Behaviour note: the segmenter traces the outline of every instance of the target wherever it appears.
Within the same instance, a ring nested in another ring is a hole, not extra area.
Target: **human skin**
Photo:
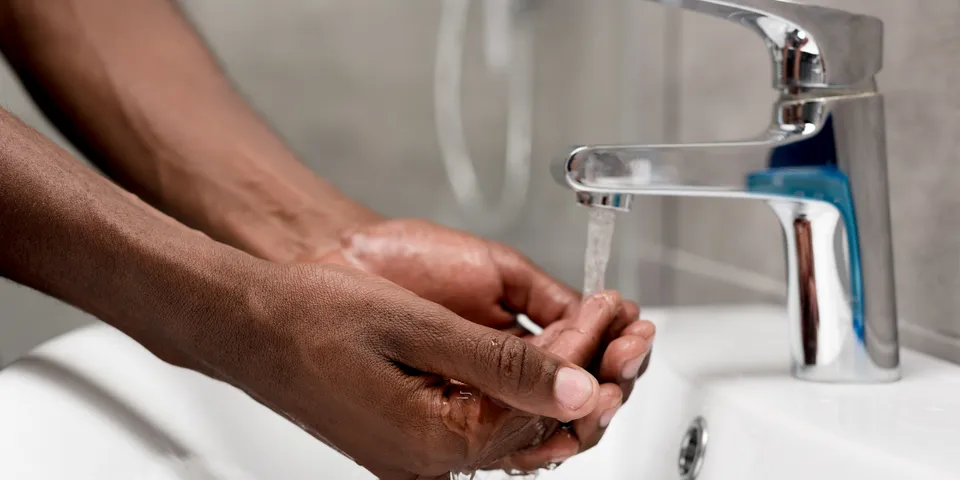
[[[10,0],[0,4],[0,47],[44,112],[85,156],[133,196],[100,178],[5,112],[2,116],[2,225],[23,225],[0,236],[6,249],[0,273],[74,304],[117,326],[167,361],[230,382],[324,438],[372,470],[403,476],[431,463],[420,457],[437,441],[432,430],[407,430],[404,443],[422,449],[382,466],[335,428],[332,418],[319,418],[320,406],[336,403],[356,415],[364,404],[366,435],[397,433],[396,417],[418,418],[415,405],[399,402],[411,410],[384,412],[385,405],[367,405],[358,398],[380,392],[352,390],[334,381],[339,376],[315,365],[321,359],[287,352],[339,351],[363,365],[337,365],[386,380],[371,387],[403,392],[394,382],[418,377],[402,369],[400,375],[375,357],[391,352],[382,345],[406,345],[409,366],[438,378],[456,378],[526,413],[575,422],[580,431],[599,431],[608,384],[628,393],[649,347],[635,304],[622,308],[599,344],[583,406],[564,408],[554,393],[559,366],[579,363],[506,338],[500,345],[513,346],[481,357],[452,345],[515,331],[514,315],[524,313],[547,327],[576,313],[580,296],[545,274],[512,249],[421,221],[387,219],[354,202],[307,169],[235,91],[171,0]],[[439,325],[452,348],[438,352],[419,351],[410,330]],[[534,378],[504,378],[500,361],[528,351]],[[375,337],[379,343],[364,352],[347,330],[362,338]],[[596,441],[576,438],[577,451]],[[370,328],[362,331],[338,328],[344,323]],[[370,446],[393,449],[391,442]],[[514,390],[498,391],[512,381]]]
[[[453,404],[446,384],[451,378],[476,389],[514,414],[574,422],[611,407],[596,379],[567,357],[550,352],[571,342],[537,346],[514,335],[474,323],[379,276],[328,263],[280,263],[263,260],[213,240],[174,221],[98,175],[8,113],[0,112],[0,246],[0,275],[72,303],[116,327],[166,361],[230,383],[344,453],[381,478],[391,480],[435,478],[486,459],[474,446],[479,440],[452,427],[444,407]],[[567,320],[587,318],[592,326],[567,331],[581,351],[597,352],[598,334],[583,332],[607,331],[619,300],[601,299],[608,313],[573,316]],[[500,445],[512,437],[509,430],[480,442]],[[528,449],[529,444],[521,441],[500,454]]]

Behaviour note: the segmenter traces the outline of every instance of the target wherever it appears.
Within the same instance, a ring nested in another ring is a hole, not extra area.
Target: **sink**
[[[960,450],[960,367],[905,349],[902,354],[904,380],[892,384],[861,386],[808,383],[789,376],[788,333],[784,310],[773,305],[646,310],[644,315],[657,323],[659,333],[651,366],[598,447],[539,477],[546,480],[603,479],[682,479],[678,467],[682,440],[698,418],[703,422],[705,445],[689,434],[684,444],[689,472],[700,462],[699,480],[789,480],[869,478],[873,480],[916,478],[933,480],[957,478],[956,455]],[[372,479],[370,474],[230,386],[161,362],[127,337],[105,325],[92,325],[53,339],[0,372],[0,479],[55,480],[255,480]],[[697,447],[706,447],[698,458]]]

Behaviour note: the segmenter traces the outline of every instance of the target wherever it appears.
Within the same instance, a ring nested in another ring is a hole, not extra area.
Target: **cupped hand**
[[[584,452],[597,444],[614,415],[625,400],[623,390],[614,383],[600,384],[600,399],[595,410],[585,417],[571,422],[568,429],[557,430],[558,423],[553,419],[542,417],[532,420],[530,415],[514,411],[504,414],[504,420],[516,422],[515,417],[531,419],[528,427],[556,433],[545,437],[544,443],[514,452],[499,459],[489,466],[505,470],[531,471],[549,464],[557,464],[576,454]],[[603,376],[609,378],[636,377],[634,372],[611,371],[616,367],[609,360],[609,355],[601,355],[601,348],[612,327],[626,305],[617,292],[608,291],[589,297],[575,316],[562,319],[549,325],[543,334],[532,339],[532,343],[581,366],[596,364]],[[648,355],[651,349],[655,332],[653,324],[646,322],[636,322],[627,327],[619,340],[634,345],[644,352],[637,362],[642,362]]]
[[[346,232],[340,237],[339,247],[319,256],[318,261],[347,265],[385,278],[424,298],[440,304],[461,316],[479,324],[523,336],[527,333],[517,325],[516,314],[524,314],[540,326],[545,327],[563,318],[574,318],[580,307],[580,294],[550,276],[513,248],[426,221],[414,219],[396,219],[364,224]],[[611,370],[622,371],[631,365],[643,352],[625,341],[606,349],[607,344],[617,339],[626,327],[638,320],[639,308],[635,303],[626,301],[608,332],[603,348],[611,354],[607,361]],[[623,380],[616,378],[601,378],[601,382]]]
[[[470,467],[543,441],[544,431],[496,421],[505,412],[522,412],[528,418],[547,417],[566,423],[590,416],[600,405],[602,390],[595,378],[573,362],[512,335],[473,323],[380,277],[340,266],[308,264],[283,265],[263,263],[254,269],[247,269],[234,280],[243,287],[239,299],[195,312],[197,318],[180,320],[184,326],[175,344],[177,353],[154,346],[153,351],[167,360],[229,382],[355,460],[383,480],[442,478],[447,472]],[[475,404],[455,391],[462,385],[470,385],[483,394],[484,402]],[[476,417],[465,414],[471,405],[482,406]]]
[[[476,323],[503,330],[516,327],[516,314],[523,313],[542,326],[569,316],[579,306],[580,296],[573,290],[552,278],[515,250],[507,246],[429,222],[415,219],[396,219],[362,225],[341,234],[339,248],[322,255],[321,261],[346,264],[383,277]],[[630,304],[624,317],[637,314],[636,305]]]
[[[540,346],[550,345],[558,334],[584,318],[598,315],[587,308],[581,313],[581,299],[579,294],[551,277],[513,248],[421,220],[399,219],[366,224],[344,233],[338,248],[323,255],[319,261],[349,265],[386,278],[422,297],[431,300],[476,323],[518,335]],[[639,308],[633,302],[623,301],[617,295],[613,314],[604,326],[600,340],[585,363],[576,358],[566,358],[587,368],[603,383],[603,398],[612,404],[625,401],[631,392],[635,381],[645,368],[653,324],[638,320]],[[599,436],[587,432],[601,432],[611,417],[600,412],[579,422],[578,451],[587,449],[599,440]],[[522,313],[546,329],[541,336],[533,337],[517,326],[516,315]],[[524,467],[530,468],[537,454],[520,460]],[[538,455],[543,456],[547,450],[541,450]]]

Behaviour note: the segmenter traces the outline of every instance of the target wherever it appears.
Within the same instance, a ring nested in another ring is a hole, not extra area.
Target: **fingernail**
[[[565,407],[571,410],[577,410],[584,406],[592,395],[593,389],[593,383],[591,378],[584,372],[568,367],[563,367],[558,371],[555,382],[555,395],[558,401]]]
[[[618,411],[620,407],[618,406],[608,410],[604,413],[602,415],[599,421],[600,428],[606,428],[611,422],[615,415]]]
[[[633,379],[637,377],[640,369],[647,354],[645,353],[637,358],[626,363],[622,371],[622,378],[627,379]]]

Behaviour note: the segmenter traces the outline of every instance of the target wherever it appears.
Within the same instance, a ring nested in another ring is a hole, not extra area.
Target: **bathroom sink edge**
[[[819,383],[796,379],[790,373],[788,324],[783,306],[757,304],[752,305],[694,306],[657,308],[645,308],[642,316],[657,324],[658,332],[653,360],[661,362],[698,390],[703,411],[730,408],[780,424],[785,430],[812,438],[833,440],[838,448],[879,458],[878,462],[915,475],[921,470],[927,478],[956,478],[955,455],[960,446],[960,366],[908,348],[901,348],[902,379],[894,383],[853,385]]]

